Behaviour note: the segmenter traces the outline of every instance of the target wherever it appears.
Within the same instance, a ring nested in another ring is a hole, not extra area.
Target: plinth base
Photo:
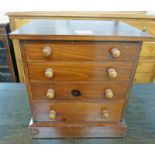
[[[85,123],[81,124],[75,123],[77,124],[69,123],[51,123],[45,122],[33,123],[33,120],[31,120],[29,126],[32,137],[33,138],[73,138],[92,137],[124,137],[126,132],[127,126],[125,122],[126,121],[124,121],[117,123],[106,123],[102,124],[98,123]]]

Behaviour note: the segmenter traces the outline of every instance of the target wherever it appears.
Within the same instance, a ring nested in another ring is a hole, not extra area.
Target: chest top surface
[[[138,29],[125,23],[118,21],[113,21],[93,20],[60,20],[53,19],[49,20],[34,20],[21,28],[16,30],[9,35],[13,39],[17,39],[32,40],[30,39],[39,40],[89,40],[110,41],[145,41],[150,40],[152,39],[151,35],[147,34],[141,30]]]

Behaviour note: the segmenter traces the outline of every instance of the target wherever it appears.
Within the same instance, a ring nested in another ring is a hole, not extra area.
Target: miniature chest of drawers
[[[77,20],[35,20],[10,34],[11,39],[18,39],[20,43],[21,52],[27,88],[29,94],[32,117],[30,124],[30,130],[33,138],[71,137],[124,137],[127,127],[123,117],[128,100],[129,92],[131,88],[138,59],[143,41],[151,40],[151,36],[133,27],[121,22],[117,21]]]

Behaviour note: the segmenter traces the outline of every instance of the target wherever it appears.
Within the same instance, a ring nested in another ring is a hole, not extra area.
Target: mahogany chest
[[[29,95],[31,111],[32,111],[32,119],[30,123],[30,130],[33,138],[71,137],[123,137],[126,132],[127,126],[123,117],[128,100],[129,93],[131,88],[141,48],[143,41],[149,41],[151,36],[142,31],[137,29],[122,22],[116,21],[82,20],[33,20],[33,21],[10,34],[10,38],[19,40],[27,88]]]

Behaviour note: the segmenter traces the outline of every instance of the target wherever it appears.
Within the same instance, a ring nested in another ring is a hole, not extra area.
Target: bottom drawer
[[[121,120],[121,116],[124,103],[124,100],[103,101],[91,102],[85,101],[79,100],[81,101],[72,101],[52,103],[36,103],[34,104],[35,112],[35,116],[34,120],[39,122],[44,121],[68,122],[73,122],[92,121],[119,121]]]

